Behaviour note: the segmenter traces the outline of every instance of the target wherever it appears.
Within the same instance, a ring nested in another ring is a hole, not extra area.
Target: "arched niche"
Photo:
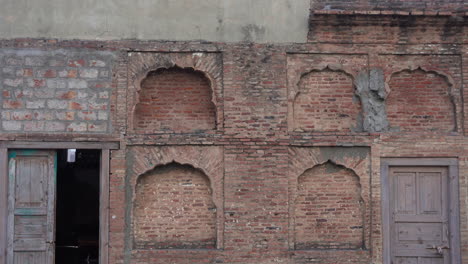
[[[440,131],[451,132],[457,130],[457,121],[455,100],[452,94],[453,84],[453,80],[447,76],[439,72],[428,70],[419,67],[412,69],[404,69],[393,73],[387,80],[388,95],[386,99],[386,111],[391,130],[396,131]]]
[[[341,68],[328,66],[322,69],[314,69],[302,75],[297,84],[297,89],[293,96],[292,109],[292,127],[294,131],[334,132],[339,131],[355,131],[360,129],[362,120],[361,115],[361,104],[359,99],[355,93],[354,80],[353,76]]]
[[[139,249],[198,248],[216,248],[217,228],[217,209],[213,199],[213,193],[210,180],[204,172],[189,165],[173,162],[159,166],[138,176],[135,188],[135,196],[133,200],[133,241],[134,248]]]
[[[135,132],[143,134],[166,131],[171,132],[192,132],[216,129],[216,108],[213,97],[212,83],[205,73],[191,68],[182,68],[176,66],[168,68],[160,68],[153,71],[149,71],[141,81],[136,105],[134,109],[133,126]]]
[[[297,188],[294,203],[294,247],[296,250],[309,249],[360,249],[365,247],[364,237],[365,213],[364,203],[361,192],[361,185],[360,180],[356,173],[352,170],[329,160],[304,171],[297,179]]]
[[[223,126],[223,104],[220,99],[223,95],[222,58],[221,54],[216,52],[196,52],[192,53],[180,52],[145,52],[129,52],[127,69],[128,71],[127,96],[126,100],[127,131],[130,134],[178,133],[186,133],[210,131],[214,129],[221,130]],[[201,74],[209,82],[211,101],[214,106],[215,125],[214,128],[197,128],[198,124],[188,130],[183,128],[179,131],[169,130],[156,130],[160,128],[151,129],[136,129],[135,110],[138,103],[140,103],[140,93],[142,89],[141,85],[143,80],[152,72],[163,70],[173,69],[177,68]]]

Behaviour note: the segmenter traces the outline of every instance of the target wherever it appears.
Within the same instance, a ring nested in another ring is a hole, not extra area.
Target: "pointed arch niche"
[[[184,165],[174,162],[164,165],[160,165],[138,177],[135,189],[135,195],[133,211],[134,219],[134,246],[139,249],[158,248],[216,248],[216,207],[213,201],[209,178],[200,170],[188,165]]]
[[[379,55],[376,59],[376,64],[381,65],[385,76],[385,87],[387,95],[385,99],[387,116],[391,131],[454,133],[464,133],[464,107],[462,97],[462,82],[461,59],[460,55],[446,55],[430,54],[420,55],[404,54],[402,55]]]
[[[363,113],[361,100],[356,90],[355,80],[362,70],[367,69],[368,61],[367,55],[341,54],[288,54],[287,61],[288,95],[288,130],[295,133],[302,132],[311,133],[362,132],[363,128]]]
[[[355,94],[355,89],[352,76],[341,69],[333,70],[328,67],[321,70],[313,70],[303,75],[300,79],[298,85],[298,91],[293,101],[293,130],[298,131],[333,132],[342,131],[355,131],[357,127],[362,126],[358,122],[362,121],[361,114],[361,104],[359,99]]]
[[[289,245],[290,249],[297,250],[367,250],[370,246],[370,230],[371,226],[370,201],[370,153],[368,147],[352,147],[348,148],[342,147],[294,147],[289,149],[290,156],[289,199],[290,226],[289,231],[290,236]]]
[[[214,53],[166,53],[132,52],[129,55],[129,81],[128,85],[129,91],[128,106],[128,130],[130,134],[179,133],[186,133],[216,130],[221,130],[223,121],[223,109],[220,103],[222,95],[222,66],[220,54]]]
[[[219,147],[197,147],[191,146],[169,147],[152,147],[134,146],[127,154],[127,159],[131,165],[129,169],[129,183],[132,190],[132,202],[127,209],[131,211],[131,228],[126,231],[128,235],[132,237],[132,247],[135,254],[141,250],[176,249],[219,249],[223,247],[223,233],[224,221],[222,201],[223,201],[223,150]]]
[[[386,106],[388,121],[392,130],[403,131],[437,131],[452,132],[457,130],[456,106],[451,91],[453,88],[453,82],[446,76],[434,71],[427,71],[419,67],[415,69],[406,69],[393,73],[388,82],[389,92],[386,101]]]
[[[361,194],[361,187],[359,178],[352,170],[340,165],[335,164],[330,161],[315,166],[307,170],[298,177],[297,190],[296,198],[294,202],[295,210],[295,249],[359,249],[363,248],[364,209]]]

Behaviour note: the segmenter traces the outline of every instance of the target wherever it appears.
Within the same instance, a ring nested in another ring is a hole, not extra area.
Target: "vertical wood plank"
[[[8,179],[9,183],[8,196],[8,216],[7,235],[8,239],[7,246],[7,264],[20,263],[24,263],[49,264],[54,263],[55,253],[54,239],[55,223],[55,187],[56,165],[56,155],[55,151],[17,150],[8,152]],[[41,182],[46,189],[38,188]],[[42,224],[36,224],[38,220]]]
[[[14,222],[15,192],[14,194],[15,186],[16,162],[15,158],[10,158],[10,156],[16,156],[16,151],[10,151],[8,157],[8,184],[9,182],[8,189],[8,202],[7,233],[7,264],[12,264],[14,256],[13,251],[13,244],[14,226]]]
[[[452,258],[451,260],[453,264],[457,264],[461,263],[460,232],[460,220],[459,197],[459,172],[458,163],[454,162],[456,163],[449,166],[449,200],[450,206],[449,221],[451,229],[450,236],[450,248]]]
[[[0,264],[6,263],[6,254],[7,232],[7,219],[8,211],[7,213],[8,203],[8,157],[6,148],[1,148],[0,151]]]
[[[391,260],[391,249],[390,245],[391,245],[390,237],[391,233],[390,226],[390,202],[389,195],[390,197],[389,180],[389,165],[386,161],[381,161],[381,197],[382,219],[383,243],[383,263],[389,264]]]
[[[109,169],[110,153],[109,149],[103,149],[101,152],[101,157],[100,180],[100,236],[99,234],[100,245],[99,254],[100,252],[99,261],[100,264],[108,264],[109,226]]]
[[[48,171],[47,179],[48,177],[47,214],[47,240],[54,243],[47,243],[47,248],[45,253],[47,257],[47,263],[54,263],[55,257],[55,234],[56,196],[57,158],[57,151],[51,151],[49,155],[48,164],[47,163],[48,168],[47,173]]]

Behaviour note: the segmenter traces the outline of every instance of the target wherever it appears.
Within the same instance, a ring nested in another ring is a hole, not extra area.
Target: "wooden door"
[[[447,167],[390,167],[389,172],[390,194],[390,228],[391,264],[447,264],[451,263],[450,248],[450,235],[451,229],[449,225],[449,195],[448,190],[449,180]]]
[[[52,151],[17,150],[19,151],[9,151],[9,161],[8,165],[9,173],[8,218],[8,233],[7,264],[54,264],[55,239],[55,195],[56,173],[56,153]]]

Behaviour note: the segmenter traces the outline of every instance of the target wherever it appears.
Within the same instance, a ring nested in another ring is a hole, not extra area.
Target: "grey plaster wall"
[[[257,42],[306,42],[308,23],[310,0],[130,0],[0,0],[0,39],[24,38],[95,39],[104,40],[113,39],[174,40],[201,40],[225,42],[252,41]]]

